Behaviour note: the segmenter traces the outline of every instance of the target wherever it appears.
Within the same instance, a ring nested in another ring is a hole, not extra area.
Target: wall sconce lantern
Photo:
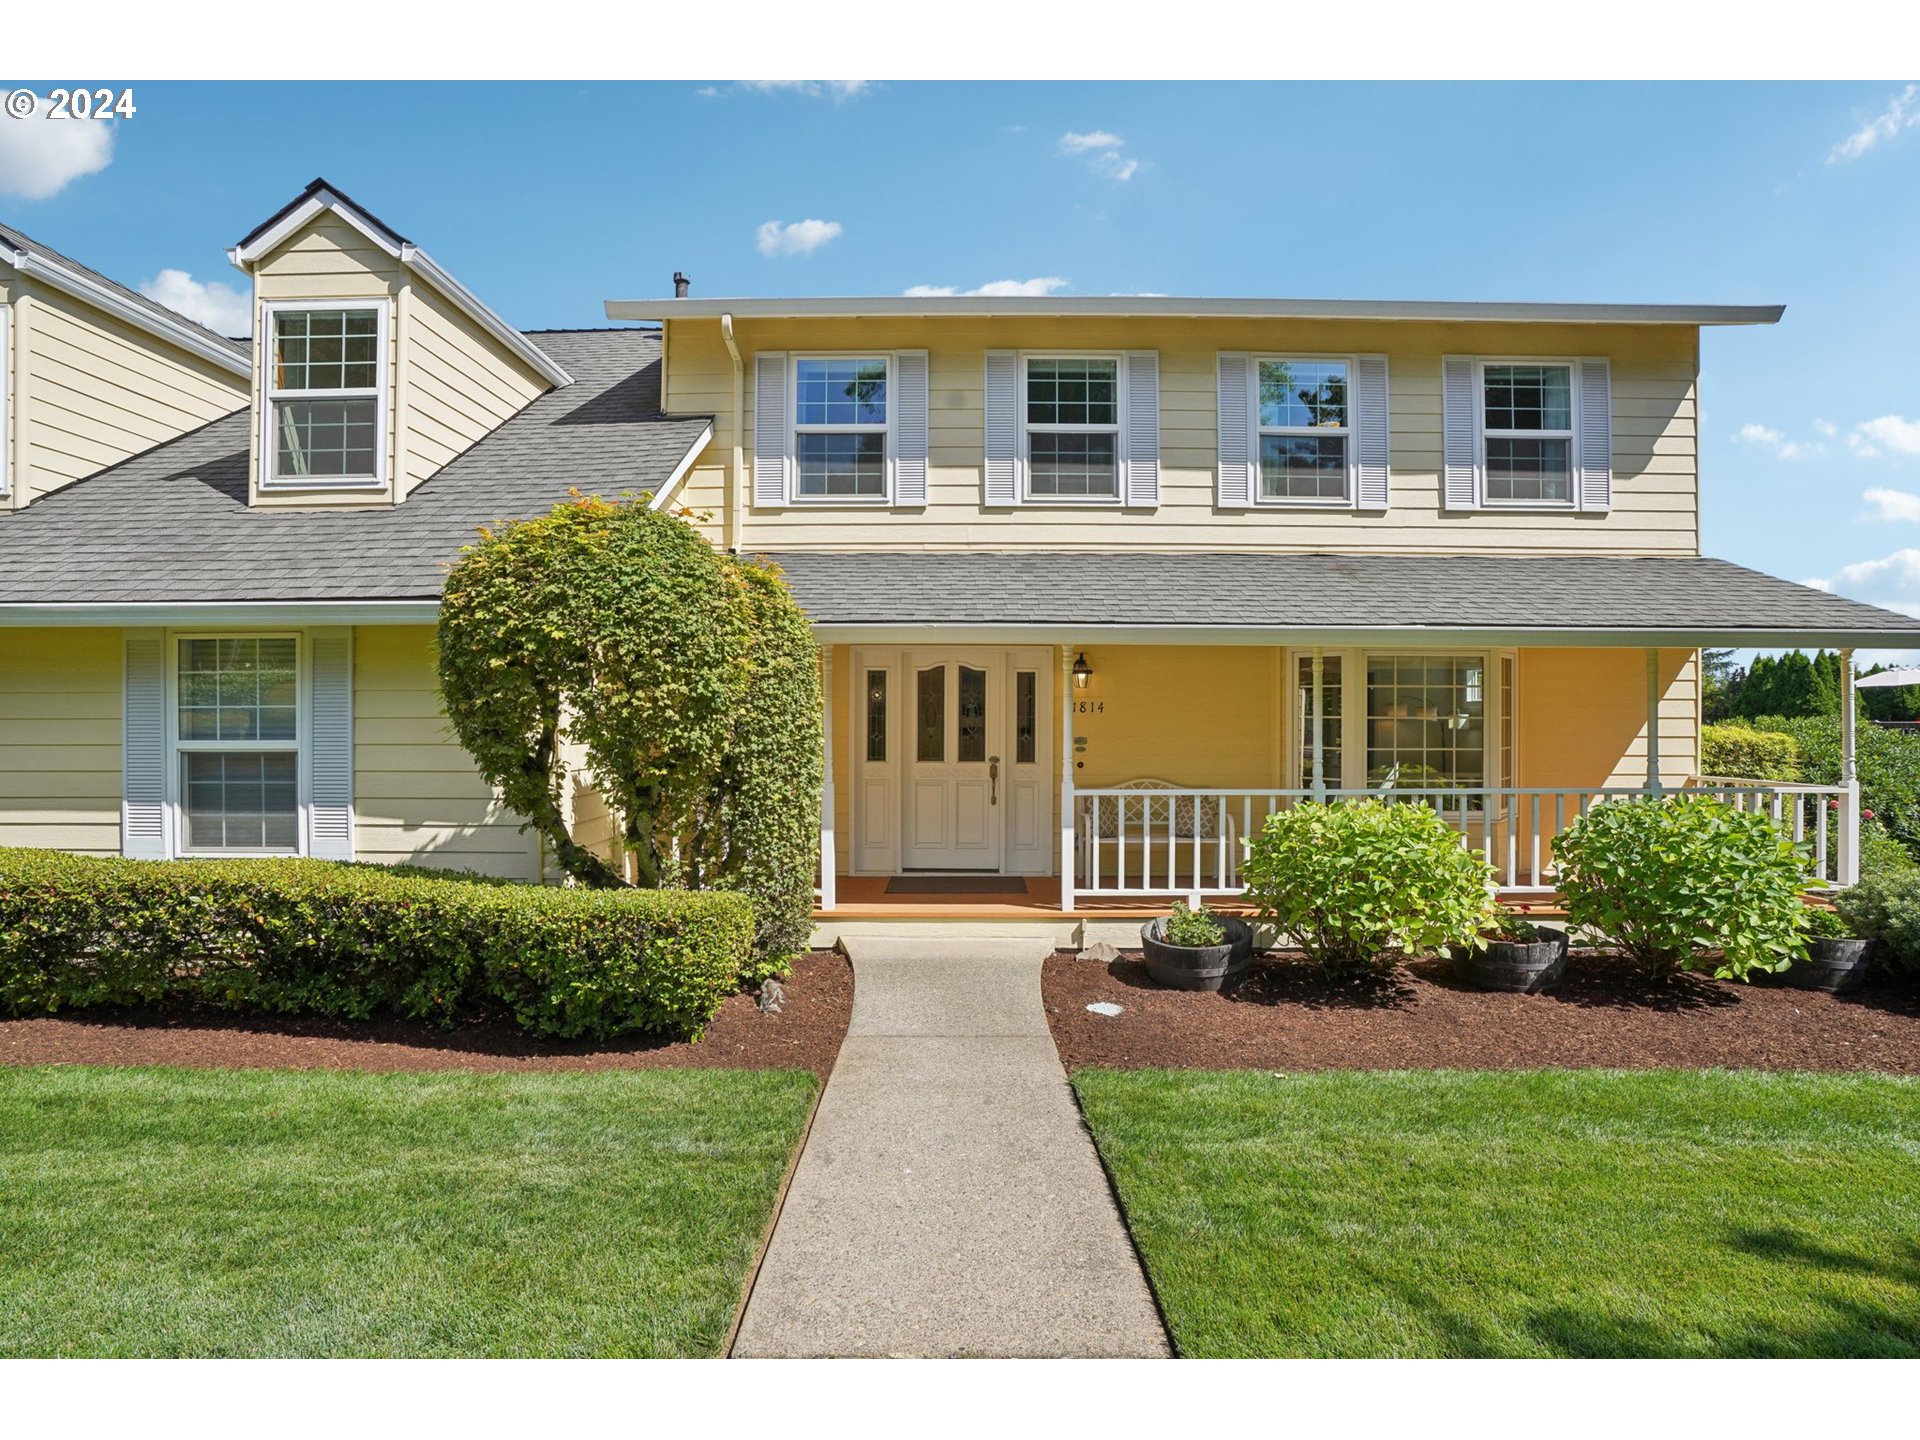
[[[1093,672],[1086,659],[1083,651],[1076,656],[1071,668],[1073,683],[1076,689],[1085,690],[1089,687]]]

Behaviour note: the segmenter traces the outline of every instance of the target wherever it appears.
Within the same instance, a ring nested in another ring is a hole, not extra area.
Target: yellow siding
[[[1530,787],[1637,786],[1646,782],[1647,736],[1646,671],[1644,651],[1636,649],[1568,648],[1519,651],[1517,730],[1519,784]],[[1660,653],[1660,773],[1664,784],[1678,786],[1698,770],[1699,693],[1697,651],[1667,650]]]
[[[751,510],[741,543],[748,548],[1126,548],[1466,553],[1499,551],[1697,553],[1696,332],[1688,327],[1179,320],[953,320],[739,321],[735,329],[749,371],[742,401],[749,468],[753,422],[752,355],[759,351],[927,348],[930,367],[930,494],[926,508],[894,511],[825,506]],[[1091,505],[987,510],[982,505],[984,353],[989,349],[1089,351],[1156,349],[1161,361],[1161,504],[1152,514]],[[1218,351],[1309,354],[1386,353],[1390,358],[1392,506],[1385,515],[1292,511],[1221,512],[1214,507]],[[1609,514],[1447,513],[1440,508],[1442,355],[1607,356],[1613,375],[1614,508]],[[732,367],[715,322],[677,321],[670,328],[665,404],[669,412],[715,414],[716,436],[679,497],[689,509],[723,514],[734,435]]]
[[[362,861],[418,864],[479,871],[528,881],[542,879],[540,847],[533,833],[519,833],[519,818],[503,806],[452,734],[440,702],[435,669],[433,628],[421,627],[361,627],[356,630],[354,668],[355,855]]]
[[[236,410],[247,402],[247,382],[214,364],[45,285],[28,283],[0,266],[0,302],[13,304],[11,375],[6,377],[13,461],[11,493],[0,506],[14,508]]]
[[[122,667],[121,632],[113,629],[0,629],[0,845],[45,847],[99,854],[119,853]]]

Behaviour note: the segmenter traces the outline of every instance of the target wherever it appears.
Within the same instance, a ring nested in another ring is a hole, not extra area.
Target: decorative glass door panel
[[[998,870],[1002,859],[1004,770],[1000,747],[1005,724],[1004,667],[997,654],[920,654],[908,656],[915,697],[915,745],[906,773],[902,858],[903,869]]]

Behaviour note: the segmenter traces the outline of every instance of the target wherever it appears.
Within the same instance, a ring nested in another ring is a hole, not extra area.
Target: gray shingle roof
[[[0,242],[14,250],[56,261],[120,296],[133,306],[166,323],[185,326],[196,331],[251,364],[252,347],[248,341],[220,335],[197,322],[139,293],[5,224],[0,222]]]
[[[1705,643],[1739,643],[1737,637],[1801,632],[1825,638],[1858,633],[1862,643],[1920,647],[1920,621],[1714,559],[1689,557],[1113,553],[791,552],[771,554],[816,625],[830,627],[1041,626],[1083,633],[1157,627],[1345,632],[1416,628],[1533,632],[1561,629],[1698,633]]]
[[[543,395],[441,470],[399,506],[343,511],[248,508],[249,416],[244,410],[44,497],[0,522],[0,604],[218,603],[264,601],[437,599],[446,569],[482,523],[545,513],[574,489],[611,496],[660,486],[710,423],[707,417],[663,417],[660,411],[660,338],[657,331],[534,332],[536,340],[577,382]]]

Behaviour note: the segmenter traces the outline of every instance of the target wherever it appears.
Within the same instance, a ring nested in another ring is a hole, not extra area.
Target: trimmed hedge
[[[389,1013],[446,1025],[479,1017],[506,1019],[534,1037],[603,1039],[638,1030],[698,1035],[736,985],[755,933],[751,903],[730,893],[565,889],[310,860],[136,861],[0,848],[0,1010],[17,1014],[184,999],[239,1012],[362,1018]]]
[[[1791,734],[1758,730],[1744,724],[1704,725],[1701,731],[1701,772],[1709,776],[1793,782],[1802,779],[1802,765],[1799,744]]]

